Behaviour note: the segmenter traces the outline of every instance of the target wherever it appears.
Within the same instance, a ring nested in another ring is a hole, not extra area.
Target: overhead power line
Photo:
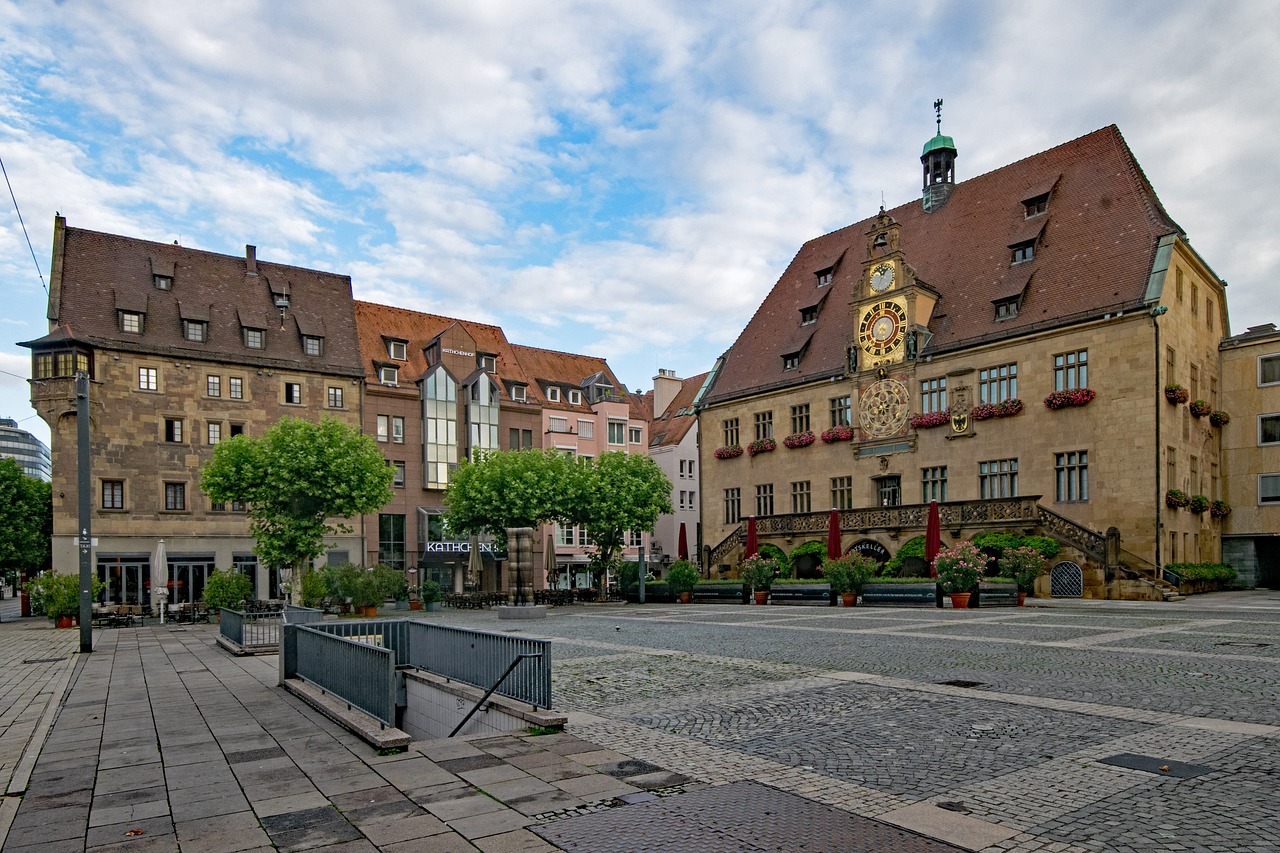
[[[43,275],[27,230],[13,189],[2,158],[0,158],[0,172],[2,172],[12,200],[20,224],[25,238],[42,287],[47,297],[48,291]]]

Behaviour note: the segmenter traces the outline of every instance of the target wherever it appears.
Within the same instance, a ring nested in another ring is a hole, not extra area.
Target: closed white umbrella
[[[152,572],[152,602],[158,601],[161,623],[164,624],[168,593],[168,575],[167,560],[164,539],[159,539],[157,543],[155,561]]]

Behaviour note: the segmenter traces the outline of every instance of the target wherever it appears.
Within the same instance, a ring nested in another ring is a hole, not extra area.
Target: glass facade
[[[457,383],[443,367],[438,367],[425,377],[423,385],[424,467],[424,483],[429,488],[444,488],[448,485],[450,472],[458,466],[457,403]],[[496,413],[494,427],[496,433]]]

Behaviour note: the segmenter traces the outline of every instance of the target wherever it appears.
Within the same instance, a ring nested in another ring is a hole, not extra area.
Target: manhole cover
[[[936,683],[942,686],[949,686],[961,688],[971,688],[983,686],[985,683],[967,680],[949,680]]]
[[[1213,768],[1174,761],[1156,757],[1125,753],[1098,760],[1099,763],[1143,771],[1159,775],[1180,778],[1191,778],[1211,772]]]
[[[572,818],[530,829],[562,850],[596,853],[631,853],[642,849],[648,853],[754,853],[804,850],[819,853],[941,853],[962,849],[754,782],[737,782]]]

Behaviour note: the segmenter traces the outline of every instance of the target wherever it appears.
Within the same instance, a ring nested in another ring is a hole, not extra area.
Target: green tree
[[[672,485],[657,463],[647,456],[614,451],[605,453],[591,463],[580,463],[566,495],[570,498],[565,520],[584,526],[596,549],[589,567],[599,582],[605,571],[614,568],[624,546],[626,532],[651,532],[659,515],[673,512],[670,497]]]
[[[299,592],[306,563],[324,554],[324,536],[352,530],[339,520],[375,512],[393,498],[391,486],[394,475],[372,437],[360,434],[359,430],[328,417],[317,423],[285,416],[257,440],[240,435],[218,445],[201,474],[201,489],[213,502],[244,502],[252,531],[257,540],[257,554],[265,565],[276,568],[292,566],[294,591]]]
[[[48,566],[50,558],[52,526],[51,486],[42,480],[25,475],[17,462],[11,458],[0,458],[0,571],[7,575],[23,568],[35,572]]]
[[[506,528],[536,527],[564,518],[579,465],[564,453],[553,449],[527,449],[520,451],[498,451],[486,453],[458,468],[454,473],[444,497],[446,526],[454,535],[491,534],[501,548],[506,544]]]

